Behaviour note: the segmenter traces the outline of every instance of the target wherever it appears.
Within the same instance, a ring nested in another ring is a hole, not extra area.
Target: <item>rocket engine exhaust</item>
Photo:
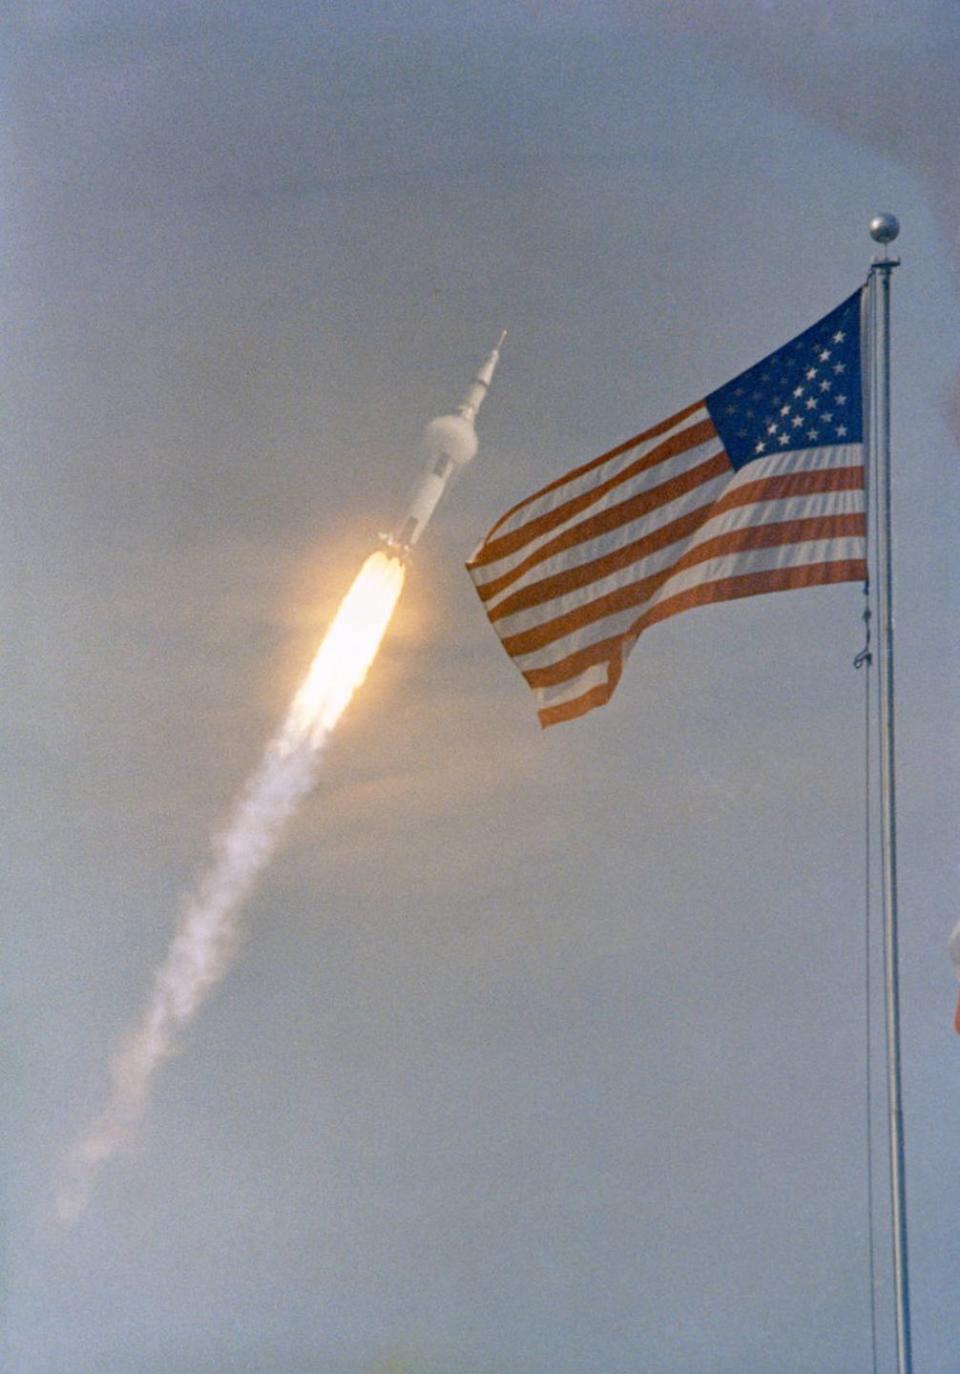
[[[201,881],[182,907],[175,936],[154,980],[151,996],[139,1021],[124,1039],[111,1064],[112,1092],[106,1108],[67,1155],[56,1203],[58,1219],[67,1225],[85,1211],[99,1168],[132,1139],[146,1110],[154,1071],[177,1050],[177,1037],[228,969],[236,946],[239,909],[280,842],[286,824],[315,781],[323,747],[372,664],[403,588],[403,561],[380,550],[369,556],[345,597],[284,720],[243,791],[223,832],[214,838],[212,860]]]
[[[154,978],[151,994],[140,1018],[121,1043],[111,1063],[111,1094],[104,1109],[66,1155],[55,1200],[59,1221],[68,1226],[87,1208],[99,1169],[134,1138],[145,1112],[155,1070],[178,1049],[178,1037],[230,966],[237,942],[239,910],[280,841],[287,823],[316,780],[324,745],[368,674],[404,586],[406,556],[423,531],[452,476],[474,457],[478,445],[473,421],[492,380],[506,331],[484,363],[454,414],[433,420],[424,435],[429,458],[412,500],[394,535],[382,537],[387,547],[370,554],[342,602],[287,713],[235,805],[223,831],[215,836],[209,867],[182,906],[174,938]]]

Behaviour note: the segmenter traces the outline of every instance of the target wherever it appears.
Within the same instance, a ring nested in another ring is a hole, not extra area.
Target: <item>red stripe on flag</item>
[[[482,599],[488,600],[487,587],[501,590],[537,564],[565,550],[599,537],[645,516],[732,470],[725,454],[721,452],[698,466],[595,516],[588,518],[536,552],[515,570],[494,582],[478,588]],[[512,612],[503,608],[522,598],[533,589],[570,578],[570,585],[581,585],[605,574],[599,573],[576,580],[585,570],[609,561],[611,571],[629,564],[642,554],[641,546],[655,539],[657,535],[649,535],[595,562],[581,565],[522,589],[487,612],[492,621]],[[675,525],[695,530],[716,506],[709,502],[697,510],[661,529],[670,529]],[[651,543],[651,550],[673,541],[667,539],[658,544]],[[671,538],[682,537],[680,532]]]
[[[836,538],[863,536],[865,532],[865,516],[858,513],[815,517],[748,527],[727,532],[697,544],[666,568],[632,583],[627,584],[555,618],[542,622],[533,628],[503,637],[504,648],[513,658],[544,647],[578,629],[648,600],[662,585],[679,572],[718,557],[761,549]]]
[[[585,463],[556,479],[525,499],[517,503],[502,515],[491,528],[484,540],[485,545],[501,527],[520,511],[550,493],[557,490],[646,441],[668,431],[690,415],[703,408],[703,401],[698,401],[669,417],[655,426],[620,444],[596,458]],[[477,566],[472,562],[467,566]]]
[[[664,600],[639,619],[630,633],[638,635],[651,625],[691,608],[759,594],[851,581],[865,581],[867,572],[865,559],[831,561],[776,569],[737,576],[699,585]]]
[[[608,492],[630,481],[639,474],[716,437],[716,432],[711,421],[705,419],[666,440],[655,449],[608,480],[535,517],[523,525],[496,538],[492,530],[467,566],[470,569],[485,566],[517,551],[532,540],[556,528],[583,510],[594,504]],[[494,530],[504,522],[500,521]]]
[[[849,581],[864,581],[866,577],[865,560],[838,560],[745,574],[695,586],[666,599],[639,617],[625,631],[596,642],[546,667],[523,671],[522,675],[532,689],[555,686],[574,679],[586,670],[618,653],[626,641],[631,645],[648,626],[692,608],[753,595]]]
[[[587,713],[591,710],[605,704],[611,697],[616,685],[616,680],[612,683],[604,683],[593,687],[583,695],[558,705],[538,710],[538,717],[543,728],[570,720]]]
[[[806,495],[863,489],[862,468],[846,468],[782,475],[735,486],[723,496],[700,507],[603,556],[541,579],[522,588],[486,612],[491,622],[550,600],[568,591],[597,581],[674,543],[689,537],[715,517],[730,510],[768,501]],[[548,557],[578,542],[577,536],[592,520],[579,526],[548,546]],[[478,590],[483,600],[488,586],[500,590],[521,573],[516,570]],[[524,570],[540,562],[541,549],[520,567]],[[597,536],[592,528],[582,542]]]
[[[618,633],[585,647],[552,664],[542,668],[521,670],[523,676],[531,688],[554,686],[574,678],[597,663],[610,660],[613,655],[619,652],[624,640],[630,637],[632,631]]]

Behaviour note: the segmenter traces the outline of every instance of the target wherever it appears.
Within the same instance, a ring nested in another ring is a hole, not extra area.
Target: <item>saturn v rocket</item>
[[[406,556],[419,539],[449,484],[476,454],[478,445],[474,422],[478,411],[490,387],[507,331],[503,330],[497,344],[480,368],[454,413],[440,416],[429,423],[423,435],[427,458],[409,503],[393,533],[383,536],[385,543],[393,550]]]

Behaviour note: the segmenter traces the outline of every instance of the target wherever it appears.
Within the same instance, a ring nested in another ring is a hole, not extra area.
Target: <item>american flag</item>
[[[693,607],[761,593],[866,578],[861,367],[861,289],[796,338],[697,403],[549,484],[508,511],[487,534],[466,564],[488,616],[511,658],[535,693],[543,727],[574,718],[609,701],[636,640],[650,625]]]

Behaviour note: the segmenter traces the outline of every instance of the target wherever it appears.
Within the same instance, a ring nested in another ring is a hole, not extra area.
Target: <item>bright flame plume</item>
[[[379,551],[369,556],[342,603],[285,718],[237,802],[225,830],[214,838],[212,862],[181,910],[176,932],[164,961],[156,972],[151,997],[140,1019],[121,1044],[111,1064],[112,1093],[105,1109],[69,1152],[57,1200],[57,1215],[65,1225],[75,1220],[88,1204],[98,1169],[134,1137],[147,1106],[153,1073],[176,1050],[178,1032],[191,1020],[208,993],[224,976],[236,947],[238,911],[280,841],[286,823],[315,781],[322,749],[371,667],[402,590],[405,570],[400,560]]]

